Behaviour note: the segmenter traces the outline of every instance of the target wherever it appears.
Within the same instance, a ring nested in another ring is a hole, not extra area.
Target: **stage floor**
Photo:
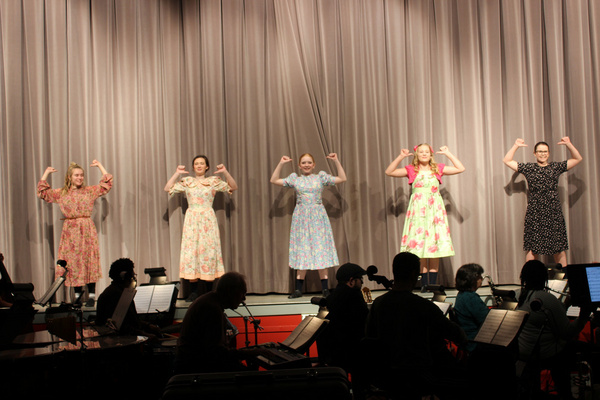
[[[322,293],[306,293],[303,297],[292,299],[288,299],[288,294],[267,294],[263,295],[249,294],[246,297],[246,304],[252,315],[257,317],[261,316],[295,315],[315,315],[318,311],[319,307],[311,302],[311,297],[320,297]],[[182,320],[190,304],[184,300],[177,300],[176,305],[175,320]],[[489,286],[480,287],[477,292],[488,307],[493,305],[493,299]],[[46,311],[48,307],[42,307],[38,305],[33,305],[37,312],[34,320],[34,324],[44,324],[46,321]],[[248,312],[244,307],[240,306],[237,310],[226,310],[226,314],[231,317],[247,316]],[[450,288],[445,288],[446,297],[445,301],[454,304],[457,294],[457,290]],[[504,290],[514,290],[518,298],[520,287],[516,285],[498,285],[496,288]],[[84,319],[87,319],[95,314],[95,307],[83,307]],[[379,296],[384,294],[387,290],[373,290],[372,295],[373,301]],[[432,299],[434,294],[429,292],[423,293],[416,291],[414,293],[428,299]]]

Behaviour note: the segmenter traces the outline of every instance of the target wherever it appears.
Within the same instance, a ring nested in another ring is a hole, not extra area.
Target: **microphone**
[[[247,311],[252,320],[251,321],[252,324],[255,325],[256,329],[261,330],[265,329],[259,325],[261,321],[256,319],[255,318],[251,313],[244,300],[243,302],[241,303],[243,306]]]
[[[66,269],[67,263],[65,260],[60,259],[58,260],[57,261],[57,265],[58,265]]]

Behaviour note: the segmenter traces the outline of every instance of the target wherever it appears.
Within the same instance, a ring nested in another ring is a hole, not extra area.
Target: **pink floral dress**
[[[180,263],[180,277],[189,280],[199,279],[208,281],[212,281],[224,274],[224,269],[218,223],[215,213],[212,207],[216,191],[232,193],[231,189],[227,183],[218,177],[213,176],[201,180],[191,177],[186,177],[172,187],[169,192],[170,196],[180,193],[185,193],[188,201],[188,208],[185,215],[181,246]]]
[[[37,188],[38,196],[46,202],[59,204],[61,210],[64,215],[64,220],[57,258],[67,261],[67,272],[65,285],[71,287],[77,287],[96,282],[102,277],[102,272],[100,262],[97,230],[91,217],[95,200],[99,197],[109,192],[112,188],[113,178],[111,174],[105,174],[101,179],[99,185],[72,188],[65,195],[61,194],[62,189],[52,189],[46,180],[39,180]],[[62,267],[56,266],[55,277],[61,276],[65,271]]]
[[[439,179],[441,175],[437,177],[429,171],[417,173],[412,184],[412,192],[408,207],[402,236],[401,251],[408,251],[422,258],[437,258],[455,255],[448,225],[446,212],[443,200],[439,192]]]

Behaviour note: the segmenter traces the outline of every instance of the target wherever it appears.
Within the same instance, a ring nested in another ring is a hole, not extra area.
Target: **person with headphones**
[[[99,297],[97,303],[96,325],[101,326],[106,324],[112,316],[118,304],[122,294],[125,289],[136,285],[136,275],[133,261],[128,258],[119,258],[111,264],[109,275],[112,281],[110,285],[105,289]],[[140,319],[135,308],[135,302],[132,300],[122,324],[119,330],[120,334],[131,334],[147,336],[152,338],[161,336],[160,329],[156,326]]]

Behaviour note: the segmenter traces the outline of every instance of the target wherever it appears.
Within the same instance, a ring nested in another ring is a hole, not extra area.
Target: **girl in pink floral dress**
[[[226,182],[216,176],[206,177],[206,173],[210,168],[208,158],[202,155],[194,157],[193,164],[195,177],[186,177],[180,180],[181,175],[188,173],[183,165],[179,165],[175,173],[167,183],[164,189],[171,197],[177,193],[185,193],[188,201],[188,208],[185,215],[181,246],[180,265],[180,278],[190,281],[190,294],[186,301],[194,301],[203,289],[210,291],[213,281],[224,274],[224,269],[218,223],[212,204],[217,191],[231,193],[238,188],[235,181],[223,164],[218,164],[216,173],[225,175]],[[199,280],[204,282],[203,288],[199,284]]]
[[[109,192],[112,188],[113,178],[97,160],[93,160],[90,166],[98,168],[103,175],[98,185],[86,186],[84,179],[84,170],[74,162],[70,164],[65,177],[65,186],[61,189],[52,189],[47,181],[48,176],[57,171],[52,167],[47,167],[37,187],[38,196],[46,202],[59,204],[64,216],[64,221],[59,245],[58,258],[66,261],[68,271],[64,285],[75,288],[75,302],[79,301],[83,290],[83,286],[87,285],[89,297],[86,306],[93,306],[95,302],[95,284],[102,276],[99,254],[98,236],[95,225],[91,218],[94,203],[97,198]],[[55,277],[62,276],[65,270],[57,264],[55,273]]]
[[[414,147],[415,156],[412,163],[403,168],[398,168],[401,161],[412,154],[408,149],[402,149],[400,154],[386,169],[386,175],[394,177],[407,177],[412,188],[411,196],[407,210],[400,251],[408,251],[420,257],[422,274],[421,285],[436,284],[439,265],[439,258],[455,255],[449,230],[444,202],[439,192],[439,187],[443,175],[454,175],[464,172],[465,168],[457,158],[450,153],[447,146],[441,147],[438,153],[447,156],[454,166],[448,166],[434,161],[432,148],[425,143]]]

